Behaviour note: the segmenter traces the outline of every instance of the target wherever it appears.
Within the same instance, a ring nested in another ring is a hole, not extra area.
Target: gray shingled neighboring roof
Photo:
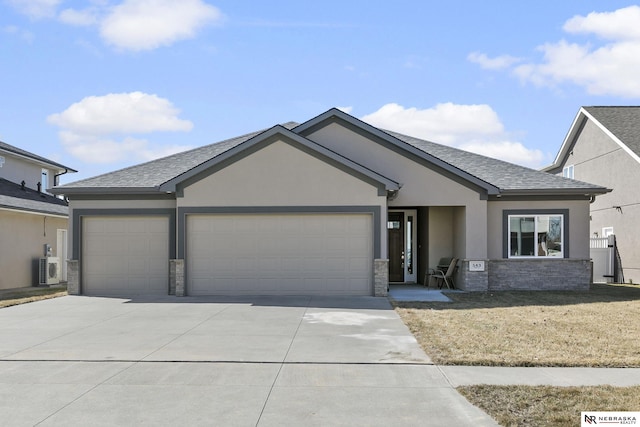
[[[54,166],[62,170],[67,170],[70,172],[77,172],[77,171],[69,167],[45,158],[30,152],[11,145],[4,142],[0,141],[0,150],[2,150],[35,160],[39,162]]]
[[[619,139],[623,143],[637,155],[640,156],[640,106],[591,106],[589,107],[583,107],[591,116],[599,122]]]
[[[44,193],[40,193],[34,190],[25,187],[24,189],[19,185],[4,179],[0,178],[0,209],[4,209],[25,211],[56,215],[68,216],[68,207],[65,201]]]
[[[396,145],[406,148],[405,144],[416,149],[428,161],[438,160],[445,163],[462,176],[475,177],[489,187],[496,187],[501,193],[546,194],[599,194],[609,191],[602,187],[558,176],[476,154],[397,133],[374,128],[338,110],[332,109],[326,113],[336,114],[359,126],[363,126],[374,130]],[[162,184],[178,177],[187,172],[260,134],[263,130],[173,155],[117,171],[75,182],[53,189],[57,193],[77,193],[87,191],[113,189],[119,192],[157,191]],[[282,126],[297,133],[299,128],[304,128],[304,124],[295,129],[296,123],[290,122]]]

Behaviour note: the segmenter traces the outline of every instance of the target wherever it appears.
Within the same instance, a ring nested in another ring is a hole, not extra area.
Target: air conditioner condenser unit
[[[39,285],[45,285],[58,284],[60,280],[60,261],[58,257],[42,257],[39,261]]]

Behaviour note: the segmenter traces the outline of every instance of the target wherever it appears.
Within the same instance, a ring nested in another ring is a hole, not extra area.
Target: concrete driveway
[[[214,298],[183,298],[125,299],[71,296],[0,309],[0,426],[172,425],[267,426],[360,425],[375,426],[456,425],[497,425],[492,419],[461,397],[429,360],[386,299],[369,297],[338,298],[306,297]]]

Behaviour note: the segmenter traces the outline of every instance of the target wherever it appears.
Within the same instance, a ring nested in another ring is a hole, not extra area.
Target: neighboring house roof
[[[428,163],[486,190],[488,194],[498,195],[537,194],[601,194],[607,192],[606,188],[554,175],[401,134],[382,130],[361,121],[337,109],[332,109],[298,126],[292,122],[283,125],[284,131],[289,130],[299,138],[303,138],[316,149],[330,151],[321,145],[304,138],[315,130],[333,121],[339,121],[355,131],[363,133],[399,151]],[[250,145],[271,130],[256,132],[117,171],[57,187],[51,191],[65,194],[99,192],[144,192],[173,191],[173,186],[166,184],[180,180],[182,175],[190,176],[205,168],[220,155],[222,159],[227,152],[234,153]],[[332,152],[337,158],[353,167],[367,168]],[[377,175],[379,182],[390,179],[367,169],[369,173]]]
[[[587,120],[590,120],[597,126],[633,158],[640,163],[640,106],[590,106],[581,107],[552,165],[545,167],[543,171],[554,173],[559,172],[564,164]]]
[[[11,145],[0,141],[0,153],[4,152],[8,152],[16,155],[22,157],[41,163],[45,164],[54,168],[61,170],[65,170],[69,172],[77,172],[77,171],[69,167],[45,158],[35,154]]]
[[[0,177],[0,209],[4,209],[64,216],[68,216],[68,207],[66,201],[57,198],[45,193],[35,191],[26,187],[23,188],[17,184]]]

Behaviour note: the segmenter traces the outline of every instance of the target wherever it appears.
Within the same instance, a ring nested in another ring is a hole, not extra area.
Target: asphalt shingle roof
[[[592,116],[632,150],[636,154],[640,156],[640,106],[591,106],[589,107],[582,107]]]
[[[447,146],[389,131],[385,132],[449,164],[454,167],[467,173],[504,191],[549,190],[586,189],[584,190],[601,188],[595,185],[543,172],[507,162]]]
[[[68,207],[65,201],[45,193],[40,193],[26,187],[23,190],[20,185],[2,178],[0,178],[0,208],[16,210],[22,210],[59,215],[68,215]]]
[[[57,188],[154,188],[178,176],[246,141],[265,131],[261,130],[183,152],[177,153],[169,156],[101,175],[70,183]],[[289,128],[295,127],[297,123],[289,122],[282,126]]]
[[[595,185],[573,180],[450,147],[389,131],[383,131],[389,135],[427,154],[440,159],[454,168],[467,173],[503,191],[539,191],[558,192],[574,190],[596,191],[604,189]],[[153,189],[238,145],[263,132],[259,131],[145,163],[102,175],[75,182],[57,188],[61,193],[66,189]],[[282,126],[292,130],[297,123],[289,122]]]

